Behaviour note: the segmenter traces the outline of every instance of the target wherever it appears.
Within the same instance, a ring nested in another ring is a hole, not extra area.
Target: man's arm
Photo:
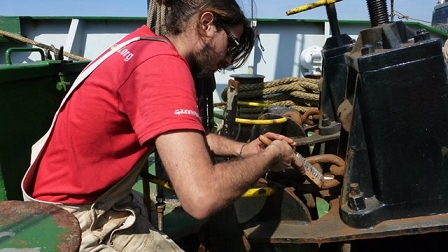
[[[211,133],[206,136],[207,143],[212,153],[217,156],[246,156],[258,153],[265,149],[265,145],[257,139],[249,143],[243,143],[232,140],[226,137]],[[281,140],[286,141],[290,146],[294,147],[296,143],[291,139],[279,134],[269,132],[264,135],[272,141],[277,140]]]
[[[287,141],[276,140],[268,147],[256,154],[226,162],[214,164],[208,152],[206,140],[200,131],[176,131],[166,133],[158,137],[155,141],[156,147],[169,177],[183,208],[192,216],[199,219],[205,218],[234,202],[251,186],[272,167],[283,169],[290,165],[294,157],[293,149]],[[210,147],[214,153],[223,155],[238,154],[242,144],[215,135],[207,138],[212,146]],[[257,148],[255,144],[251,143],[248,149]]]

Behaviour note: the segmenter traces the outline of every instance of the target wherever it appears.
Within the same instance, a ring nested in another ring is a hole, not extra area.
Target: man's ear
[[[214,14],[211,12],[207,12],[209,11],[202,13],[199,20],[201,28],[207,33],[208,31],[209,33],[211,28],[214,24]]]

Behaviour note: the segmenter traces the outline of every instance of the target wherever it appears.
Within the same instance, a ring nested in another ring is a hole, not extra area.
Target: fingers
[[[287,142],[289,145],[294,146],[296,145],[295,141],[292,139],[283,135],[271,132],[266,132],[268,133],[263,134],[263,136],[271,140],[272,141],[277,140],[281,140]]]
[[[277,146],[280,148],[281,154],[281,161],[280,165],[284,166],[283,167],[283,170],[287,168],[287,167],[291,167],[291,165],[294,159],[294,151],[291,147],[286,141],[280,140],[276,140],[272,142],[272,144]]]
[[[258,140],[266,146],[274,145],[280,150],[279,157],[280,157],[274,166],[270,170],[283,171],[287,168],[292,166],[295,158],[295,154],[294,149],[291,145],[291,140],[293,144],[294,141],[282,135],[277,134],[269,132],[259,136]],[[301,166],[296,167],[302,167]]]
[[[275,165],[271,166],[271,171],[284,171],[288,168],[293,168],[301,174],[306,176],[313,182],[321,189],[327,189],[332,188],[338,186],[341,182],[337,179],[332,178],[322,179],[307,173],[311,173],[305,167],[304,162],[313,165],[318,165],[322,163],[331,163],[330,170],[331,174],[340,176],[344,175],[345,171],[345,164],[344,160],[337,156],[332,154],[324,154],[312,156],[301,160],[296,155],[293,148],[284,140],[280,138],[275,140],[268,139],[268,137],[277,137],[282,135],[275,134],[273,135],[268,134],[264,136],[262,134],[259,138],[261,142],[267,145],[275,145],[279,149],[280,153],[279,158]]]
[[[305,168],[302,162],[297,158],[293,158],[291,165],[294,169],[298,171],[301,175],[305,175],[306,171],[305,173]]]

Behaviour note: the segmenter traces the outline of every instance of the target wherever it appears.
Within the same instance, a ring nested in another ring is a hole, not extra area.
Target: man
[[[82,231],[81,251],[177,251],[181,250],[176,244],[155,230],[149,223],[140,197],[131,191],[144,161],[152,150],[156,148],[183,208],[190,215],[199,219],[205,218],[234,202],[269,169],[282,170],[290,166],[294,156],[292,139],[273,133],[265,134],[274,142],[266,148],[259,140],[244,144],[213,134],[206,135],[199,118],[194,84],[191,72],[200,75],[208,75],[231,64],[238,66],[246,60],[254,43],[254,34],[240,8],[234,0],[177,0],[163,2],[172,9],[167,20],[166,37],[157,36],[145,26],[128,35],[90,64],[81,75],[86,76],[63,103],[58,113],[45,145],[34,154],[35,159],[23,182],[25,199],[47,202],[58,205],[71,212],[78,218]],[[209,154],[224,156],[242,156],[232,161],[214,164]]]

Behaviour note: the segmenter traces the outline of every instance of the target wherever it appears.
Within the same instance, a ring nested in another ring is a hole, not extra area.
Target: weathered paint
[[[63,209],[53,205],[36,202],[12,201],[4,201],[0,203],[0,213],[0,251],[9,251],[13,250],[22,251],[38,251],[42,252],[49,251],[77,251],[79,247],[81,239],[81,231],[77,219],[71,214]]]

